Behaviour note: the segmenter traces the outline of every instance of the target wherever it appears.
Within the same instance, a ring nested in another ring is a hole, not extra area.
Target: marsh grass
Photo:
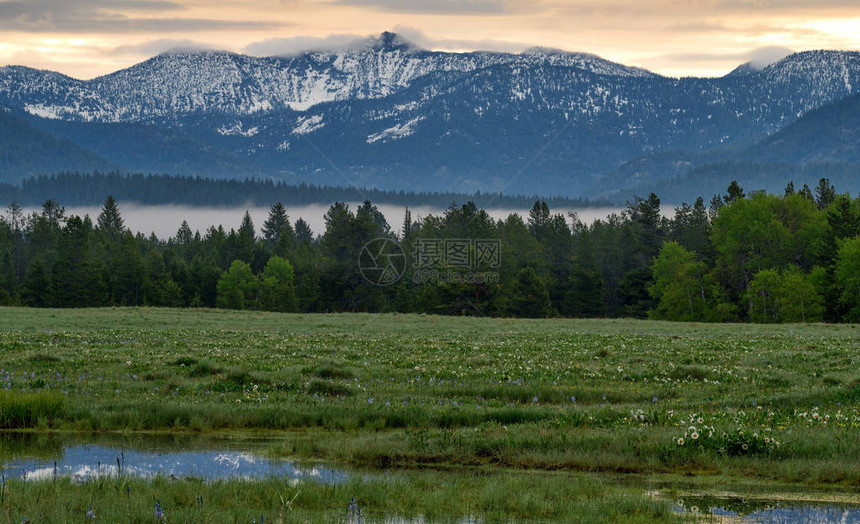
[[[318,378],[327,379],[350,379],[355,377],[354,372],[347,366],[342,363],[329,359],[325,360],[311,367],[302,368],[302,374],[311,375]]]
[[[34,430],[214,432],[284,432],[283,454],[362,466],[445,467],[458,465],[519,470],[603,472],[622,475],[679,473],[737,479],[770,479],[801,484],[824,483],[860,486],[860,391],[855,326],[777,326],[674,324],[644,321],[470,319],[413,315],[281,315],[243,312],[137,309],[51,311],[8,308],[0,310],[0,399],[2,427]],[[718,432],[767,432],[783,444],[777,453],[721,453],[718,447],[679,447],[677,441],[701,417]]]
[[[420,474],[398,473],[368,479],[356,478],[337,485],[327,485],[311,482],[291,483],[275,479],[251,481],[221,481],[206,483],[193,479],[172,480],[161,476],[150,481],[131,478],[99,478],[76,485],[63,478],[56,481],[24,482],[13,479],[5,486],[3,506],[6,519],[14,522],[40,515],[45,521],[64,522],[88,521],[87,513],[92,510],[93,520],[101,522],[157,522],[155,515],[156,500],[167,522],[247,523],[252,522],[346,522],[348,506],[353,502],[362,510],[363,522],[391,522],[392,518],[428,520],[434,522],[460,522],[465,517],[478,517],[491,522],[532,522],[554,520],[569,522],[680,522],[681,518],[671,512],[669,503],[652,499],[641,492],[598,479],[553,475],[544,477],[528,474],[480,472],[440,473],[427,471]]]
[[[64,398],[58,394],[46,391],[34,393],[11,391],[0,391],[0,429],[11,429],[32,428],[42,424],[46,425],[56,423],[64,414]]]

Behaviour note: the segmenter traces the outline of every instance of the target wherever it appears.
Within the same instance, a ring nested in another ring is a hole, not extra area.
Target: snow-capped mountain
[[[701,152],[719,148],[746,146],[786,126],[806,112],[853,93],[860,84],[860,53],[821,51],[797,53],[765,68],[742,67],[722,78],[669,78],[587,54],[535,48],[517,54],[484,52],[452,53],[425,51],[389,32],[342,49],[278,57],[255,57],[216,51],[177,51],[164,53],[132,67],[88,81],[22,67],[0,68],[0,103],[46,132],[75,142],[130,170],[216,176],[269,176],[298,181],[427,190],[495,190],[580,195],[602,175],[641,154],[682,149]]]
[[[218,112],[239,115],[286,109],[303,111],[322,103],[345,100],[382,98],[407,88],[418,78],[437,72],[471,72],[498,64],[511,64],[523,67],[550,65],[575,68],[606,75],[632,77],[654,76],[641,69],[622,66],[591,55],[535,48],[518,55],[484,52],[462,54],[429,52],[416,47],[392,33],[383,33],[379,39],[370,39],[338,51],[316,52],[284,57],[256,57],[217,51],[180,51],[166,52],[134,66],[90,81],[80,81],[51,72],[18,67],[0,69],[3,104],[23,104],[27,112],[42,117],[108,122],[126,122],[198,112]]]

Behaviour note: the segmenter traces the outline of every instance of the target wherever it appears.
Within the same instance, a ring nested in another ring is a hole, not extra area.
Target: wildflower
[[[164,512],[159,500],[156,501],[155,512],[155,516],[160,519],[164,519]]]
[[[373,402],[373,397],[370,397],[368,400],[368,404],[372,404]]]
[[[690,508],[692,512],[697,513],[699,512],[699,508],[697,506],[693,506]]]
[[[684,445],[684,439],[682,438],[678,438],[677,440],[677,444],[680,446]]]
[[[699,438],[699,434],[698,433],[694,431],[691,435],[691,437],[693,440],[697,440]]]
[[[361,509],[353,497],[350,504],[348,508],[348,521],[351,523],[359,523],[363,522],[363,515]]]
[[[765,444],[768,444],[770,441],[771,440],[767,437],[765,437],[764,440]]]
[[[89,509],[86,513],[85,517],[92,520],[95,520],[96,517],[95,516],[94,511],[92,507],[92,505],[90,505]]]
[[[699,417],[697,420],[698,423],[701,424],[702,424],[704,420],[703,419],[702,417]]]
[[[742,446],[742,449],[746,451],[747,449],[748,451],[748,446],[745,442]]]

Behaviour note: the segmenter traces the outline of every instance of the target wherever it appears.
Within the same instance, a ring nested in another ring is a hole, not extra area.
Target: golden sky
[[[56,70],[78,78],[90,78],[124,68],[158,53],[177,47],[206,47],[260,55],[285,54],[311,48],[328,48],[390,29],[428,49],[460,51],[479,49],[518,51],[534,45],[594,53],[608,59],[673,76],[720,76],[749,59],[767,63],[793,51],[816,49],[860,50],[860,0],[334,0],[0,0],[0,64],[14,64]]]

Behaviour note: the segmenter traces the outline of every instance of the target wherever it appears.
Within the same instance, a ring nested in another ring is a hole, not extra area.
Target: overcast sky
[[[283,54],[311,48],[331,47],[391,29],[427,49],[462,51],[478,49],[517,51],[536,45],[597,54],[609,59],[671,76],[720,76],[749,59],[765,64],[794,51],[813,49],[860,49],[860,0],[116,0],[0,0],[0,64],[17,64],[55,70],[80,78],[90,78],[126,67],[167,49],[195,47],[214,48],[261,55]]]

